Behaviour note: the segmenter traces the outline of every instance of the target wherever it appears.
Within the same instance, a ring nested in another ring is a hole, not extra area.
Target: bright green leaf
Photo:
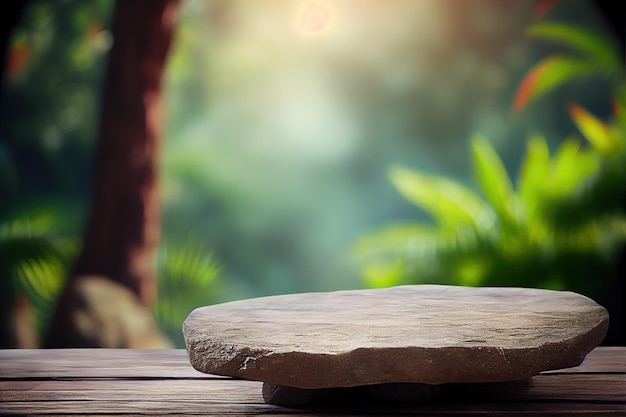
[[[164,238],[158,253],[158,285],[159,291],[157,300],[154,307],[154,314],[160,324],[176,329],[193,308],[210,302],[216,295],[216,286],[213,281],[219,273],[220,269],[212,254],[201,241],[190,237],[185,243],[176,245],[171,244]]]
[[[483,257],[470,257],[468,256],[458,261],[454,266],[457,277],[458,275],[459,285],[468,286],[477,286],[481,285],[491,266],[489,260]]]
[[[523,160],[518,179],[518,189],[525,207],[528,212],[533,212],[538,204],[543,194],[543,190],[549,177],[551,165],[549,150],[548,146],[544,138],[539,135],[534,135],[528,140],[526,154]]]
[[[578,77],[587,76],[600,70],[604,67],[596,62],[584,59],[561,56],[555,56],[543,60],[534,66],[527,74],[520,84],[515,96],[514,103],[514,109],[519,112],[530,102],[549,91],[566,82]]]
[[[457,182],[442,177],[425,175],[405,168],[395,167],[390,171],[391,180],[400,193],[407,199],[432,215],[442,227],[456,228],[461,225],[471,224],[475,227],[483,227],[493,221],[493,211],[478,195],[468,188],[463,186]]]
[[[381,262],[371,262],[363,267],[362,272],[365,281],[368,287],[378,288],[394,286],[399,284],[403,274],[402,261],[388,261],[384,262],[380,261]]]
[[[507,225],[511,225],[515,222],[515,218],[512,207],[514,192],[509,178],[504,165],[495,151],[484,137],[477,135],[471,139],[472,159],[475,179],[487,199],[491,204],[498,216],[503,226]]]
[[[379,231],[367,235],[359,239],[356,244],[353,251],[354,256],[358,258],[363,258],[375,256],[407,256],[418,245],[428,245],[427,241],[434,242],[438,233],[437,229],[431,225],[409,224],[393,224]]]
[[[598,170],[599,164],[597,156],[591,152],[582,150],[579,143],[571,139],[567,139],[559,148],[554,158],[549,185],[553,195],[560,196],[565,196],[572,193],[578,187],[592,174]]]
[[[59,294],[65,282],[66,276],[66,271],[62,264],[56,259],[35,259],[33,260],[26,260],[20,263],[18,275],[23,288],[29,290],[39,298],[51,302],[55,300]]]
[[[620,135],[615,131],[606,123],[600,120],[575,103],[570,103],[569,108],[570,114],[578,128],[591,145],[600,153],[605,156],[611,156],[617,151],[620,145]]]

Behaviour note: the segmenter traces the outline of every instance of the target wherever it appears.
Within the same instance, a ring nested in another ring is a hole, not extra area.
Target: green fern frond
[[[158,323],[167,330],[170,336],[178,339],[182,323],[187,316],[194,308],[212,303],[219,295],[218,291],[219,287],[214,281],[218,275],[220,268],[213,255],[200,240],[193,238],[188,239],[183,245],[174,244],[165,237],[158,252],[158,262],[157,271],[159,292],[154,308],[154,313]]]
[[[51,230],[49,217],[43,221],[36,221],[40,216],[33,221],[23,218],[3,222],[0,226],[0,269],[3,275],[2,287],[4,301],[12,306],[18,296],[26,296],[28,302],[31,307],[37,330],[43,333],[47,326],[57,299],[66,281],[70,263],[78,251],[78,244],[77,239],[56,235]]]

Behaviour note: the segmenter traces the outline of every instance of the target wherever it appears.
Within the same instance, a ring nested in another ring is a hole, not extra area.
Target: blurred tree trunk
[[[153,256],[158,243],[160,219],[157,180],[157,168],[163,119],[162,108],[162,82],[168,50],[172,39],[179,0],[123,0],[116,3],[113,31],[114,41],[110,54],[104,89],[101,118],[101,127],[95,157],[95,176],[90,220],[87,226],[83,249],[67,286],[60,300],[48,341],[48,346],[99,346],[111,344],[138,347],[135,342],[124,341],[124,337],[103,336],[102,331],[132,334],[119,326],[128,327],[133,320],[119,321],[126,314],[135,314],[139,309],[146,318],[155,299],[157,290]],[[102,303],[113,303],[107,307]]]

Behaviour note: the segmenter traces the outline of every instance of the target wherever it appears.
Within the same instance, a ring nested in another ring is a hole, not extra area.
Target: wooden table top
[[[543,373],[510,389],[494,386],[478,386],[470,392],[445,401],[428,404],[406,404],[360,403],[326,404],[297,409],[268,405],[262,399],[260,382],[238,380],[199,373],[191,367],[185,350],[128,350],[104,349],[26,350],[0,350],[0,414],[25,415],[138,415],[201,415],[216,416],[237,415],[324,416],[407,415],[499,415],[589,415],[608,414],[626,416],[626,347],[599,347],[590,353],[579,367]]]

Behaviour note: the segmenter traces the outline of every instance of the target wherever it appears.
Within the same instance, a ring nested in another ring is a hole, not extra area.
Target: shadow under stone
[[[434,385],[414,383],[395,383],[360,386],[316,389],[308,389],[296,388],[264,383],[262,390],[264,400],[270,404],[285,406],[306,406],[345,405],[381,403],[411,404],[447,402],[476,401],[507,397],[515,397],[515,394],[526,389],[530,385],[529,380],[493,383],[475,383]]]

